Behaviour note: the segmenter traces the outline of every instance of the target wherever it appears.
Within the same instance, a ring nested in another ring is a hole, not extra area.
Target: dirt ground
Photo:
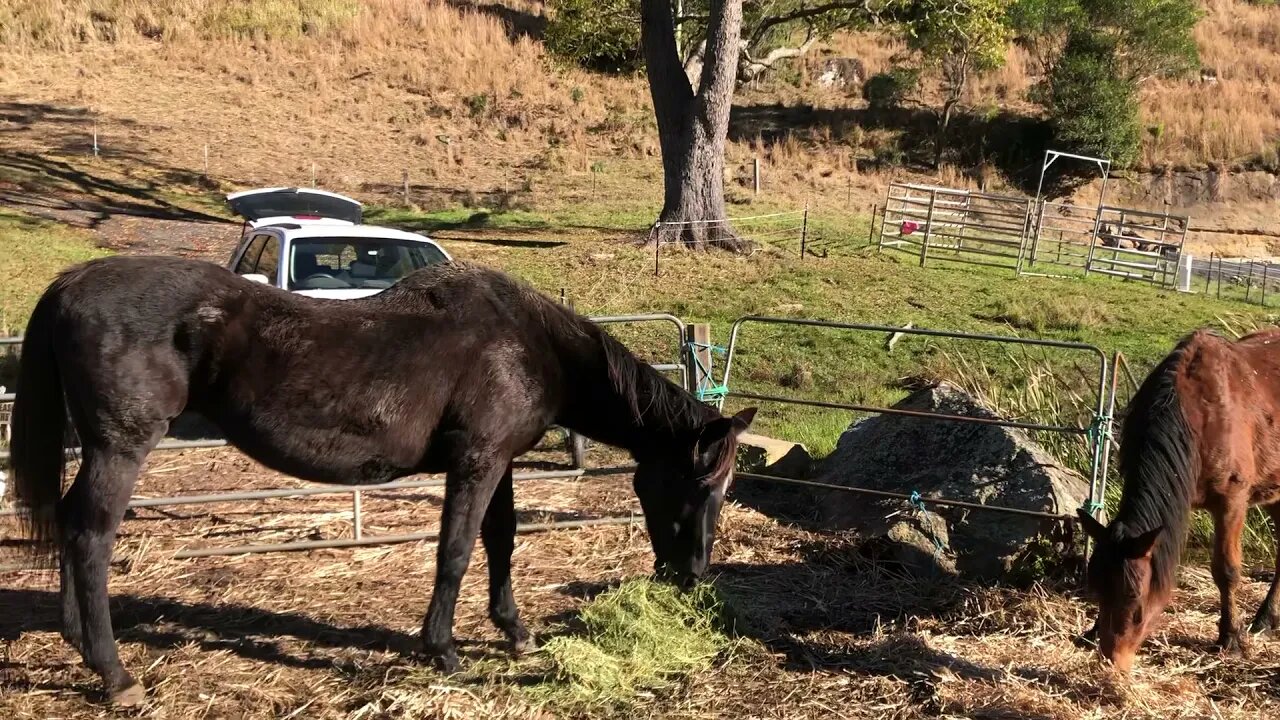
[[[907,580],[871,566],[858,552],[855,539],[808,529],[804,518],[781,510],[798,499],[743,482],[736,487],[716,547],[715,579],[747,643],[713,672],[691,679],[674,694],[642,701],[640,715],[658,717],[878,717],[1096,718],[1109,717],[1269,717],[1280,711],[1280,642],[1258,639],[1248,660],[1210,654],[1216,619],[1216,594],[1203,568],[1186,569],[1183,589],[1132,678],[1117,678],[1071,640],[1086,624],[1088,607],[1067,587],[1016,591]],[[323,551],[174,560],[180,548],[351,536],[350,496],[327,496],[137,510],[122,528],[111,583],[116,625],[125,663],[151,688],[146,706],[130,715],[165,718],[244,718],[537,717],[542,713],[511,681],[439,677],[412,658],[433,575],[434,545],[428,542]],[[15,718],[94,718],[118,714],[101,704],[94,678],[57,634],[56,577],[31,569],[0,578],[0,713]],[[653,560],[642,526],[637,524],[522,535],[514,557],[517,598],[534,633],[556,633],[584,600],[616,582],[649,572]],[[136,492],[142,496],[293,486],[297,482],[262,468],[230,449],[154,453]],[[523,521],[624,515],[639,509],[625,475],[569,480],[531,480],[517,485],[517,500]],[[438,520],[438,489],[366,494],[366,535],[432,530]],[[462,590],[456,629],[470,663],[507,661],[486,618],[483,552],[478,553]],[[1247,603],[1257,604],[1266,588],[1258,577],[1245,584]],[[590,463],[610,466],[621,458],[593,448]],[[549,452],[533,468],[547,468],[557,455]]]

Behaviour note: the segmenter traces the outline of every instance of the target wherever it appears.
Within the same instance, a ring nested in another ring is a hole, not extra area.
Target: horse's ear
[[[1155,543],[1164,529],[1163,525],[1135,537],[1126,539],[1122,547],[1126,558],[1137,559],[1147,557],[1152,553]]]
[[[734,431],[734,424],[735,418],[729,417],[720,417],[705,424],[699,433],[696,444],[696,452],[701,453],[706,452],[728,437],[730,433]]]
[[[1086,534],[1096,542],[1102,542],[1107,539],[1108,534],[1106,527],[1099,522],[1088,512],[1082,508],[1078,508],[1077,512],[1082,527]]]
[[[736,436],[746,431],[749,427],[756,413],[756,408],[752,407],[745,409],[730,417],[720,417],[704,425],[698,437],[697,448],[699,452],[705,452],[727,438],[732,434]]]

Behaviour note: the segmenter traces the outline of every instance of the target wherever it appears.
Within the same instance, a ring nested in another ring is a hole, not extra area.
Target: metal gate
[[[757,316],[745,316],[736,320],[732,326],[724,372],[724,384],[731,387],[730,375],[735,355],[740,349],[739,337],[742,327],[749,324],[783,325],[896,336],[909,335],[959,339],[991,343],[1054,348],[1084,353],[1096,360],[1097,382],[1090,389],[1094,399],[1091,421],[1086,425],[1056,425],[913,411],[889,407],[805,399],[731,390],[727,392],[727,397],[875,414],[921,417],[942,421],[982,424],[1078,436],[1086,442],[1090,453],[1089,492],[1085,508],[1097,518],[1100,513],[1110,449],[1111,419],[1108,403],[1114,401],[1114,394],[1107,393],[1110,370],[1107,356],[1096,346],[1075,342],[968,333],[918,328]],[[738,473],[739,477],[779,483],[896,498],[907,501],[966,507],[977,509],[1074,521],[1074,514],[1059,515],[992,505],[977,505],[944,498],[934,498],[749,473]]]
[[[1032,206],[1031,199],[896,182],[889,185],[879,236],[879,249],[890,248],[918,256],[921,268],[931,261],[956,262],[1015,270],[1020,264]]]
[[[1086,271],[1171,286],[1176,280],[1176,272],[1190,220],[1185,216],[1136,210],[1104,205],[1098,212],[1098,229],[1091,247]]]

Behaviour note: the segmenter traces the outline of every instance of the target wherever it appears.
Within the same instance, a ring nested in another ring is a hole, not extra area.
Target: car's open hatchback
[[[291,220],[335,220],[356,224],[362,223],[362,204],[354,199],[335,193],[315,189],[288,187],[255,189],[229,194],[226,199],[231,209],[251,223],[258,225],[262,220],[277,219],[283,222]]]

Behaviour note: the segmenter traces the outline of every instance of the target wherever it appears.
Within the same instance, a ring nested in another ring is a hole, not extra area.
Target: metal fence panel
[[[1115,397],[1107,393],[1110,366],[1106,354],[1095,346],[1083,343],[1043,339],[968,333],[920,328],[758,316],[744,316],[736,320],[732,327],[725,366],[724,383],[729,386],[734,357],[739,348],[740,329],[747,324],[766,324],[824,328],[833,330],[894,335],[898,334],[948,338],[1006,344],[1047,347],[1088,353],[1096,360],[1098,371],[1097,382],[1093,388],[1094,404],[1091,422],[1086,426],[1051,425],[902,410],[897,408],[796,399],[756,393],[729,391],[728,397],[814,406],[877,414],[889,414],[929,418],[934,420],[983,424],[1075,435],[1085,438],[1090,450],[1090,466],[1088,508],[1096,514],[1102,499],[1104,466],[1108,463],[1109,450],[1106,440],[1111,436],[1111,417],[1106,404]],[[923,498],[925,502],[940,504],[955,503],[944,498],[939,499]],[[993,511],[1017,509],[987,506]],[[1062,515],[1063,520],[1072,520],[1075,515]]]
[[[1091,248],[1086,271],[1168,286],[1176,283],[1176,273],[1189,222],[1186,216],[1136,210],[1111,206],[1104,206],[1099,209],[1098,229]]]
[[[880,227],[879,247],[899,250],[919,256],[922,268],[930,262],[953,262],[1016,269],[1022,257],[1032,204],[1030,199],[907,183],[891,183],[887,191],[883,220]]]

